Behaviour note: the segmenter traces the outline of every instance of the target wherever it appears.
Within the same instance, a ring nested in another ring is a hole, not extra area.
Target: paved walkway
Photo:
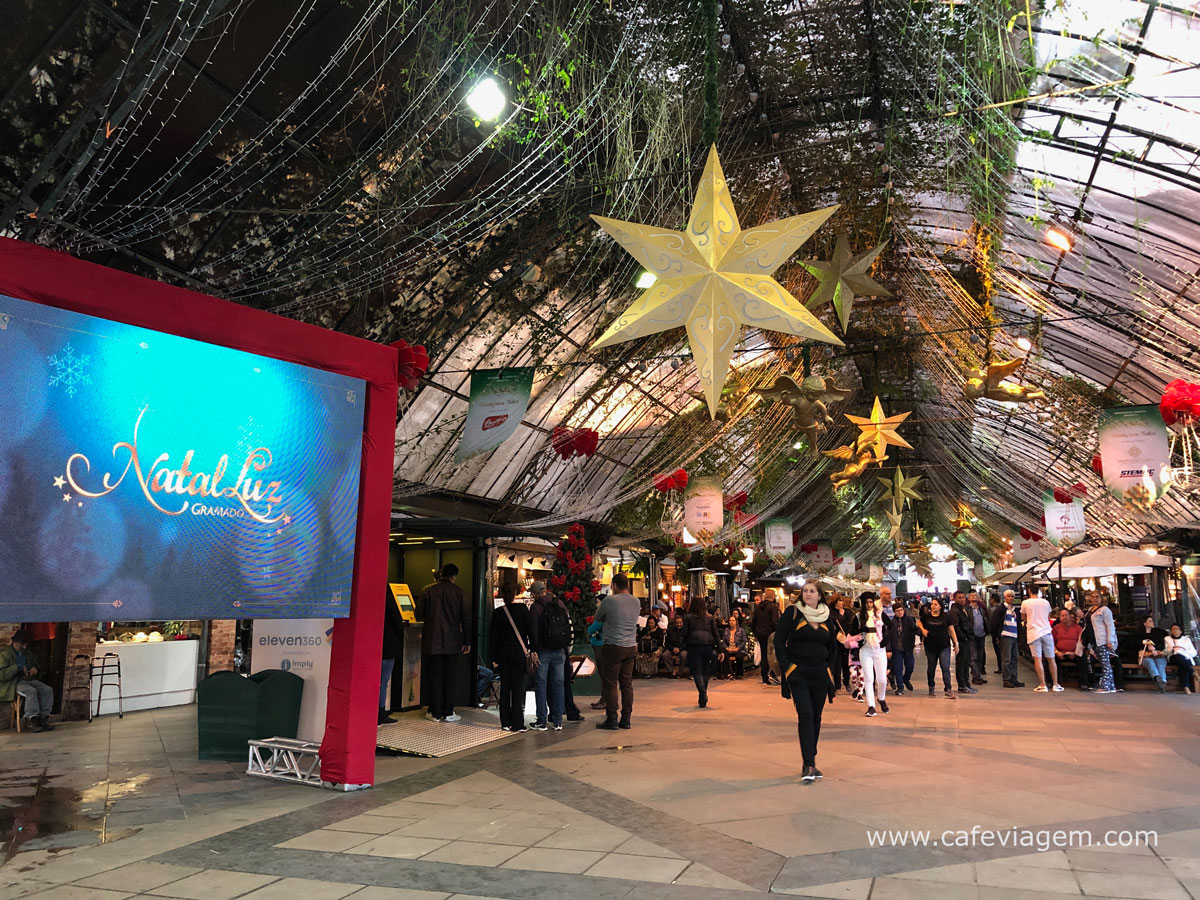
[[[606,900],[724,900],[769,892],[825,898],[1028,900],[1066,896],[1200,899],[1200,698],[1142,691],[1106,696],[1001,689],[995,678],[977,694],[952,701],[919,693],[895,699],[890,714],[866,720],[863,707],[841,696],[826,713],[819,763],[827,777],[812,786],[800,783],[794,715],[776,691],[748,679],[714,684],[710,709],[699,710],[688,681],[639,681],[633,731],[598,732],[589,721],[559,733],[530,734],[443,759],[380,758],[377,788],[347,795],[245,778],[240,765],[196,762],[193,709],[159,711],[62,726],[50,735],[0,735],[0,813],[9,857],[0,871],[0,898],[207,898],[403,900],[576,897]],[[929,829],[927,846],[873,846],[872,830]],[[1079,847],[1082,837],[1130,841],[1138,831],[1157,831],[1151,846]],[[1057,838],[1076,846],[1037,848]]]

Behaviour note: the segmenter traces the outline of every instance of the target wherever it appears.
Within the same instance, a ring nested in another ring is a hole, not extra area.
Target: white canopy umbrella
[[[1042,561],[1037,560],[995,572],[988,581],[990,581],[1006,584],[1012,584],[1019,580],[1026,580],[1029,573],[1034,567],[1044,565]]]
[[[1173,564],[1171,558],[1130,548],[1113,546],[1096,548],[1062,558],[1061,563],[1064,578],[1097,577],[1120,574],[1148,574],[1151,567],[1169,567]],[[1058,578],[1059,561],[1055,561],[1051,564],[1050,577]]]

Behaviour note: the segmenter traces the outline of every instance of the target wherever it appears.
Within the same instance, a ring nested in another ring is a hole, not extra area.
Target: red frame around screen
[[[398,385],[398,357],[395,349],[87,262],[28,243],[0,237],[0,294],[325,370],[367,381],[353,585],[349,618],[336,620],[332,643],[326,726],[321,752],[322,780],[340,785],[373,784],[384,603],[387,587],[387,547],[390,522]]]

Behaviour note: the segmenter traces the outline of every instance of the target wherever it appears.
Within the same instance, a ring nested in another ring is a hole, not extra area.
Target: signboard
[[[358,510],[365,382],[338,374],[0,295],[0,552],[0,603],[7,621],[337,617],[349,615]]]
[[[477,370],[471,373],[470,401],[462,436],[455,455],[455,463],[462,463],[478,455],[496,449],[515,433],[527,410],[530,399],[535,369],[531,368]]]
[[[413,624],[417,622],[415,611],[415,604],[413,596],[407,584],[390,583],[389,587],[393,598],[405,622]]]
[[[700,544],[711,545],[714,535],[722,529],[724,519],[723,496],[723,483],[721,478],[716,476],[701,476],[690,479],[684,494],[684,525]]]
[[[810,564],[817,570],[828,572],[833,568],[835,559],[832,546],[831,544],[819,543],[815,551],[809,555]]]
[[[266,619],[254,622],[251,661],[252,673],[274,669],[280,669],[301,676],[304,680],[297,738],[320,743],[324,737],[333,623],[333,619]]]
[[[1159,499],[1168,489],[1170,482],[1170,450],[1168,434],[1158,407],[1151,404],[1104,409],[1099,412],[1098,433],[1103,476],[1106,485],[1112,495],[1128,506],[1144,509]]]
[[[1044,493],[1044,503],[1047,538],[1056,546],[1072,545],[1081,542],[1086,536],[1086,525],[1082,502],[1077,498],[1068,503],[1059,503],[1054,499],[1053,491],[1048,489]]]
[[[845,578],[856,578],[856,566],[854,556],[842,556],[838,562],[838,576]]]
[[[1027,538],[1022,537],[1019,533],[1014,533],[1012,540],[1012,546],[1013,564],[1018,565],[1038,558],[1040,553],[1040,542]]]
[[[764,540],[767,553],[772,557],[785,558],[790,557],[794,549],[792,525],[790,519],[777,517],[766,521],[764,525]]]

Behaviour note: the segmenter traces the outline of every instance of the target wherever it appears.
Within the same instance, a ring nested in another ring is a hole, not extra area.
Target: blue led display
[[[0,295],[0,620],[19,622],[264,617],[341,617],[349,614],[358,502],[365,382],[354,378]]]

